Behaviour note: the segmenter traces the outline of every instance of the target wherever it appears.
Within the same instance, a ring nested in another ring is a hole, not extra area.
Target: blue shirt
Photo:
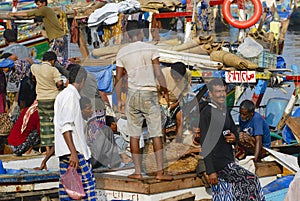
[[[239,123],[240,131],[243,131],[248,133],[252,136],[254,137],[257,136],[262,135],[262,143],[263,147],[270,148],[271,143],[271,139],[269,127],[268,123],[266,121],[259,113],[255,112],[253,116],[250,120],[246,121],[242,121],[240,115],[239,118]]]
[[[26,46],[16,43],[12,44],[11,44],[4,49],[3,52],[4,53],[9,53],[14,54],[19,58],[17,59],[22,59],[31,58],[30,52],[28,48]]]

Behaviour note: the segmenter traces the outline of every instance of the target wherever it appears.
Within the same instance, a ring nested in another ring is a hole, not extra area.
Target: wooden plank
[[[294,135],[298,143],[300,142],[300,117],[292,117],[290,115],[286,121],[286,123],[292,131],[292,132]]]
[[[277,162],[273,161],[266,161],[262,162],[258,162],[255,164],[256,168],[256,175],[259,177],[273,176],[274,175],[280,174],[282,173],[282,169],[280,165]]]
[[[186,201],[191,200],[191,201],[195,199],[195,195],[190,192],[186,193],[184,193],[180,195],[174,196],[173,197],[160,200],[161,201]]]
[[[155,179],[155,177],[148,177],[143,180],[128,179],[126,175],[122,176],[118,175],[111,175],[107,174],[95,173],[96,182],[97,182],[96,188],[100,189],[111,190],[126,192],[131,192],[145,194],[152,194],[183,189],[191,188],[200,186],[204,186],[202,181],[195,173],[179,175],[174,176],[174,181],[160,181]]]

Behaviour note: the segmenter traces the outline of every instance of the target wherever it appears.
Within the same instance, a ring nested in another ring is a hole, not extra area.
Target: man
[[[63,175],[69,166],[74,167],[82,177],[82,181],[85,193],[87,193],[83,200],[96,200],[95,191],[95,179],[92,171],[92,167],[90,162],[91,152],[87,144],[84,132],[82,116],[80,106],[80,96],[79,92],[83,86],[87,75],[86,71],[77,64],[72,64],[68,67],[69,73],[69,84],[63,91],[59,93],[55,100],[54,109],[55,114],[54,118],[55,132],[55,155],[59,157],[60,169],[60,174]],[[59,188],[59,194],[60,200],[71,200],[64,189],[60,179]]]
[[[47,6],[47,0],[35,0],[36,6],[37,4],[37,9],[32,10],[28,11],[14,12],[9,13],[9,16],[24,17],[32,17],[30,16],[38,17],[42,17],[42,18],[47,36],[50,42],[50,50],[55,52],[56,53],[58,57],[62,57],[63,59],[63,64],[67,64],[66,63],[68,59],[68,43],[67,38],[62,27],[61,26],[59,22],[56,14],[51,8]]]
[[[5,43],[8,45],[3,51],[3,53],[8,53],[15,54],[18,58],[19,59],[28,59],[31,65],[34,62],[32,61],[29,49],[25,46],[17,43],[17,33],[14,31],[10,29],[6,29],[3,33],[3,38],[5,39]]]
[[[138,36],[142,31],[138,21],[128,21],[126,29],[130,38],[132,43],[124,47],[118,52],[116,60],[117,69],[116,70],[116,92],[118,104],[118,108],[120,112],[124,112],[124,108],[125,104],[121,98],[121,84],[119,82],[124,74],[124,67],[127,72],[128,78],[128,90],[126,102],[127,130],[130,135],[130,147],[135,168],[135,172],[127,177],[137,179],[142,179],[140,148],[139,142],[142,131],[142,125],[144,118],[146,121],[151,139],[152,138],[157,165],[157,174],[156,179],[163,180],[172,180],[172,177],[164,174],[163,167],[163,158],[161,124],[161,113],[158,98],[156,78],[165,96],[165,97],[168,102],[168,92],[166,88],[166,81],[161,71],[158,52],[155,46],[139,41],[138,40]]]
[[[238,133],[237,131],[229,110],[226,109],[226,87],[221,79],[212,79],[207,85],[211,102],[201,110],[200,117],[200,142],[202,146],[202,151],[201,153],[204,158],[204,161],[208,178],[208,182],[212,187],[212,196],[213,200],[223,200],[227,199],[232,200],[265,200],[258,178],[256,175],[243,168],[235,163],[233,151],[233,146],[238,140]]]
[[[38,103],[38,111],[40,119],[41,141],[41,146],[46,148],[46,154],[48,154],[50,150],[54,143],[54,127],[53,123],[54,111],[54,103],[55,99],[58,94],[63,88],[63,83],[60,72],[54,67],[57,57],[54,52],[46,52],[43,56],[42,60],[44,61],[40,64],[33,64],[31,67],[32,76],[36,79],[36,91]]]
[[[32,148],[37,145],[40,144],[40,125],[38,113],[37,108],[37,102],[35,102],[29,107],[27,107],[22,110],[19,117],[12,128],[8,137],[8,142],[13,151],[16,155],[20,156],[23,154],[27,154],[31,153]]]
[[[267,153],[262,147],[270,148],[271,142],[270,132],[268,124],[266,121],[259,113],[255,112],[255,106],[253,102],[249,100],[245,100],[240,104],[239,113],[240,113],[239,120],[239,126],[240,130],[239,139],[240,137],[239,144],[239,151],[246,153],[244,154],[240,153],[240,156],[245,155],[250,155],[248,154],[254,155],[254,162],[260,161],[263,156]]]
[[[170,140],[173,138],[172,133],[176,134],[176,142],[180,143],[182,141],[183,129],[183,117],[181,108],[180,103],[183,97],[187,95],[190,89],[191,79],[191,75],[189,70],[187,70],[186,65],[181,62],[177,62],[172,64],[171,63],[171,67],[167,67],[162,69],[162,73],[163,73],[166,81],[166,85],[168,89],[169,101],[166,101],[163,95],[160,95],[159,102],[162,108],[163,113],[166,121],[164,122],[163,129],[164,138],[166,138],[166,134]]]
[[[299,199],[300,195],[299,189],[300,183],[300,170],[298,170],[289,186],[289,188],[284,201],[294,201]],[[300,153],[298,153],[297,161],[298,165],[299,169],[300,167]]]

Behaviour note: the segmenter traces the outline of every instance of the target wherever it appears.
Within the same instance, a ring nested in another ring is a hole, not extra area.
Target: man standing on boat
[[[33,64],[31,67],[32,76],[36,79],[36,89],[38,104],[38,110],[40,122],[41,142],[41,146],[46,147],[46,154],[48,154],[51,148],[54,144],[54,126],[53,122],[54,112],[54,103],[55,99],[58,94],[63,88],[63,83],[60,72],[54,67],[54,65],[57,59],[55,52],[46,52],[43,56],[43,60],[42,64]]]
[[[79,64],[72,64],[68,66],[69,74],[69,85],[61,92],[60,92],[56,98],[54,107],[55,143],[55,155],[59,157],[60,175],[65,174],[69,166],[74,167],[82,178],[82,182],[86,195],[83,200],[97,201],[96,200],[95,188],[96,184],[95,178],[92,172],[92,167],[90,162],[91,152],[87,144],[84,131],[83,120],[80,105],[80,96],[79,92],[83,86],[87,76],[87,72]],[[60,179],[59,188],[59,194],[60,200],[72,200],[68,195],[63,186]]]
[[[265,156],[266,152],[262,147],[270,148],[271,142],[270,132],[268,123],[266,121],[259,113],[255,112],[255,107],[254,103],[250,100],[245,100],[240,104],[239,113],[240,113],[239,120],[239,126],[240,130],[239,139],[240,137],[239,144],[239,151],[236,156],[240,160],[243,156],[250,155],[254,155],[254,162],[258,162]]]
[[[31,16],[38,17],[42,17],[43,22],[46,33],[49,40],[50,50],[55,52],[58,57],[62,57],[63,59],[63,64],[65,64],[68,60],[68,41],[63,29],[60,24],[58,18],[56,14],[51,8],[46,5],[48,5],[47,0],[35,0],[36,6],[37,4],[37,9],[32,10],[28,11],[14,12],[10,12],[8,15],[12,17],[33,17]]]
[[[238,133],[229,110],[226,107],[226,87],[222,79],[212,79],[207,85],[211,102],[201,110],[200,117],[200,141],[202,148],[201,154],[204,158],[205,167],[208,178],[208,183],[212,185],[212,196],[213,200],[252,200],[261,201],[265,200],[261,186],[257,176],[249,171],[240,166],[235,163],[233,146],[238,140]]]
[[[172,135],[175,134],[176,142],[181,143],[183,135],[183,116],[181,108],[180,103],[183,97],[187,95],[190,89],[191,79],[191,75],[185,64],[181,62],[178,62],[171,64],[171,67],[167,67],[162,69],[166,82],[168,90],[169,97],[169,101],[167,102],[160,92],[159,102],[161,106],[164,120],[163,121],[163,129],[164,139],[167,135],[171,141],[174,136]]]
[[[161,118],[161,112],[158,100],[157,84],[156,79],[164,94],[167,101],[169,100],[166,86],[166,82],[161,70],[159,59],[159,54],[157,48],[153,45],[138,41],[138,37],[142,30],[138,21],[134,20],[132,21],[128,21],[126,29],[132,43],[124,47],[118,52],[116,60],[117,69],[116,70],[116,82],[117,80],[116,91],[119,111],[123,113],[125,108],[125,104],[121,98],[121,84],[119,82],[124,74],[124,69],[126,70],[128,77],[128,91],[126,99],[126,106],[127,128],[130,135],[130,147],[135,168],[135,172],[127,177],[137,179],[142,179],[140,148],[139,142],[142,131],[143,120],[146,119],[148,130],[151,138],[152,138],[156,161],[157,161],[157,174],[156,179],[163,180],[172,180],[172,177],[164,174],[163,165],[163,152]]]

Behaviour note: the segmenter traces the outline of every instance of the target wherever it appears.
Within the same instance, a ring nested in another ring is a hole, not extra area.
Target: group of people
[[[9,143],[14,153],[21,155],[25,153],[30,153],[31,149],[37,145],[45,147],[46,156],[41,165],[40,169],[46,168],[47,161],[54,153],[59,159],[60,173],[64,174],[69,166],[76,168],[82,179],[86,195],[85,200],[95,200],[95,179],[93,175],[92,168],[100,164],[112,167],[118,167],[121,161],[130,161],[121,145],[120,139],[111,128],[115,125],[113,121],[107,126],[100,112],[106,108],[101,102],[94,77],[78,64],[68,64],[67,71],[61,71],[57,68],[57,56],[63,57],[63,66],[68,59],[66,39],[51,8],[47,8],[47,0],[35,0],[38,7],[35,11],[10,13],[10,16],[43,16],[44,25],[52,46],[51,51],[46,52],[43,56],[42,63],[34,65],[25,50],[14,52],[10,46],[18,46],[16,38],[6,39],[8,43],[8,53],[1,56],[15,61],[24,57],[30,67],[27,75],[19,79],[20,85],[12,100],[19,100],[21,112],[8,138]],[[157,165],[156,179],[169,181],[174,178],[166,174],[163,167],[163,144],[166,139],[182,142],[183,134],[183,113],[181,107],[181,102],[184,96],[189,92],[191,83],[191,75],[188,68],[182,62],[176,62],[169,67],[161,68],[158,51],[155,46],[138,40],[141,30],[138,21],[132,20],[127,23],[126,30],[131,41],[130,44],[120,49],[116,58],[116,92],[119,112],[125,114],[127,118],[127,131],[130,136],[130,150],[135,169],[134,173],[127,177],[134,179],[142,179],[143,175],[140,141],[143,123],[146,122],[149,137],[152,141]],[[257,176],[241,167],[235,163],[234,145],[240,152],[237,156],[241,158],[248,154],[254,155],[254,161],[259,161],[266,153],[262,147],[270,148],[270,132],[267,124],[259,114],[255,112],[255,106],[251,101],[246,100],[240,104],[239,132],[234,123],[229,111],[226,107],[226,86],[221,79],[212,79],[207,85],[209,92],[210,101],[199,113],[199,124],[200,134],[201,154],[204,158],[205,172],[208,182],[212,185],[213,195],[213,200],[222,200],[227,197],[236,200],[264,200],[262,190]],[[127,85],[126,103],[122,95],[121,81],[126,77]],[[59,195],[62,200],[67,199],[68,195],[60,182],[59,187]],[[1,93],[6,95],[7,91],[1,80]],[[0,106],[2,112],[8,111],[8,105]],[[101,155],[103,152],[111,152],[110,156]],[[67,82],[63,82],[62,73],[67,78]],[[220,189],[224,189],[223,193],[219,193]],[[101,149],[98,142],[102,142]],[[19,46],[14,50],[20,50]],[[87,86],[92,87],[83,90]],[[2,98],[6,105],[6,100]]]

